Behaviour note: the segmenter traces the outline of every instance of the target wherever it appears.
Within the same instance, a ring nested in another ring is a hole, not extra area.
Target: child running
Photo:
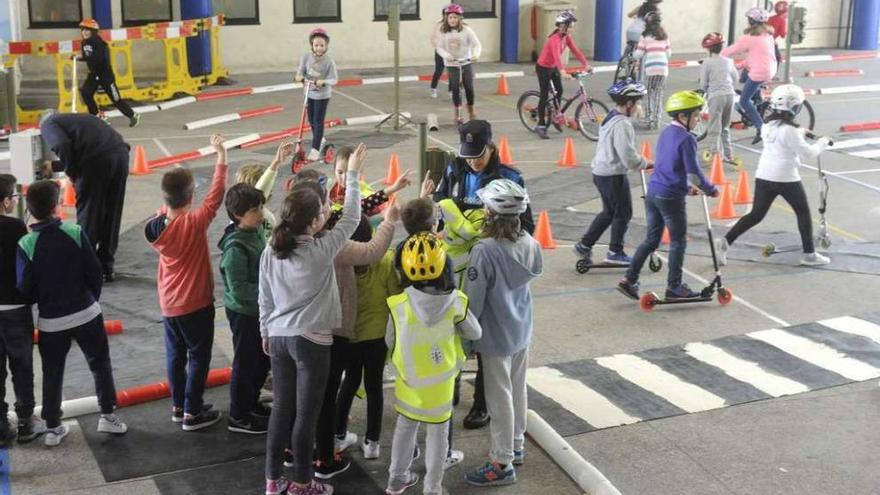
[[[548,115],[547,106],[551,88],[551,81],[555,92],[554,97],[558,103],[563,96],[563,88],[561,78],[570,79],[573,77],[566,70],[561,55],[567,47],[586,70],[590,68],[586,58],[575,43],[571,32],[577,19],[571,10],[565,10],[558,15],[555,20],[555,28],[545,41],[544,45],[536,63],[536,70],[539,86],[538,124],[536,128],[537,135],[542,139],[549,139],[547,132],[547,119]]]
[[[645,30],[633,54],[634,58],[642,58],[642,71],[646,79],[647,95],[646,123],[648,128],[654,130],[659,129],[659,118],[662,104],[665,81],[669,73],[669,59],[671,55],[671,50],[666,31],[662,26],[660,12],[652,12],[645,17],[646,25]]]
[[[312,137],[311,149],[307,157],[308,161],[316,161],[320,159],[322,150],[326,143],[324,136],[324,121],[332,92],[332,87],[339,81],[335,62],[327,55],[330,39],[328,32],[324,29],[319,27],[312,30],[308,36],[310,51],[301,57],[295,78],[296,82],[308,81],[308,120],[311,127]]]
[[[81,61],[86,62],[88,67],[88,74],[84,83],[80,90],[83,101],[86,105],[90,114],[99,116],[99,110],[93,96],[100,85],[107,96],[121,113],[128,118],[130,127],[136,127],[140,122],[140,114],[135,113],[129,104],[121,99],[111,64],[109,48],[107,44],[101,37],[99,33],[100,27],[97,21],[88,17],[80,22],[82,40],[81,47],[82,53],[80,57],[73,55],[74,63]]]
[[[635,300],[639,299],[639,274],[647,258],[659,245],[664,227],[668,227],[670,236],[669,269],[665,299],[670,300],[692,299],[701,296],[682,282],[682,268],[687,240],[687,220],[685,199],[688,194],[696,194],[698,188],[711,197],[717,196],[719,190],[707,180],[698,164],[696,139],[690,131],[698,124],[705,99],[694,91],[680,91],[670,96],[664,108],[674,121],[662,131],[657,142],[655,167],[649,182],[645,199],[646,206],[647,236],[638,248],[624,278],[618,284],[618,291]]]
[[[385,494],[399,495],[418,482],[419,476],[411,470],[419,425],[427,424],[424,495],[438,495],[442,493],[443,467],[448,448],[447,435],[451,416],[455,380],[465,360],[461,339],[474,340],[481,338],[481,329],[475,317],[467,308],[467,296],[455,287],[453,273],[441,240],[431,233],[421,233],[407,238],[401,252],[401,263],[406,287],[403,293],[387,298],[390,314],[385,341],[392,352],[391,358],[397,372],[395,390],[397,418],[393,441],[388,483]]]
[[[802,158],[813,159],[830,146],[830,137],[821,137],[815,144],[808,144],[805,140],[805,131],[794,120],[802,108],[805,97],[803,90],[795,85],[788,84],[776,87],[771,96],[771,114],[762,130],[764,145],[755,175],[755,193],[752,209],[736,223],[724,237],[715,240],[721,265],[726,264],[728,250],[738,237],[762,221],[776,197],[781,195],[795,212],[804,255],[800,263],[809,266],[829,265],[830,259],[815,251],[810,210],[807,198],[799,172]]]
[[[603,209],[594,219],[582,238],[574,247],[575,253],[592,265],[592,248],[607,229],[611,226],[611,238],[608,251],[604,259],[606,263],[628,265],[632,260],[624,251],[623,243],[628,224],[632,217],[632,201],[627,173],[632,170],[646,169],[653,163],[644,159],[635,149],[635,132],[630,118],[639,114],[641,109],[640,102],[647,92],[643,84],[628,79],[616,83],[608,89],[607,93],[617,106],[605,118],[600,128],[597,150],[591,164],[593,182],[600,194]]]
[[[478,192],[486,207],[486,217],[483,227],[483,238],[472,250],[466,290],[471,311],[478,319],[483,332],[482,337],[473,344],[482,357],[485,392],[490,416],[491,447],[488,462],[466,475],[467,483],[478,486],[492,486],[516,483],[515,465],[522,465],[524,461],[524,436],[526,428],[527,396],[526,372],[528,364],[528,352],[532,334],[532,297],[530,287],[531,280],[542,274],[543,257],[541,247],[521,226],[519,216],[525,210],[529,200],[527,193],[521,186],[507,179],[499,179],[490,183]]]
[[[330,355],[333,338],[332,329],[340,327],[342,317],[338,288],[332,261],[357,228],[361,215],[358,176],[363,169],[367,146],[360,144],[349,159],[346,180],[346,198],[343,214],[336,227],[319,238],[315,236],[324,230],[329,207],[312,187],[294,187],[282,203],[281,220],[273,234],[269,249],[264,250],[260,260],[259,291],[260,325],[264,352],[270,355],[274,384],[274,402],[269,424],[265,470],[267,495],[294,494],[331,495],[333,487],[313,480],[312,457],[316,427],[330,367]],[[281,476],[283,449],[292,441],[293,476],[290,481]]]
[[[699,86],[706,96],[708,103],[709,120],[707,128],[707,139],[709,150],[712,155],[720,152],[726,162],[734,159],[731,139],[730,126],[731,118],[734,107],[735,87],[738,76],[734,62],[730,59],[720,54],[725,42],[723,34],[716,32],[705,34],[701,46],[708,51],[708,57],[702,61],[700,69],[700,79]]]
[[[436,50],[443,59],[447,72],[455,109],[454,118],[457,125],[465,122],[461,116],[461,86],[464,86],[468,110],[469,120],[476,120],[474,90],[473,83],[474,77],[472,64],[480,58],[482,48],[479,39],[473,30],[462,21],[464,12],[462,6],[457,4],[450,4],[446,7],[444,22],[436,39]]]

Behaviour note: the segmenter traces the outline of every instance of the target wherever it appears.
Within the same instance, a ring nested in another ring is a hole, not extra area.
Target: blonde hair
[[[255,186],[267,168],[267,166],[260,163],[250,163],[243,165],[236,171],[234,183],[243,183],[251,186]]]
[[[766,33],[772,35],[774,31],[767,23],[761,23],[759,24],[751,25],[744,30],[744,34],[752,36],[758,36],[762,35]]]

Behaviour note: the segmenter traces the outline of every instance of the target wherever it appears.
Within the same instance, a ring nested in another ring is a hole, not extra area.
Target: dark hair
[[[639,6],[637,13],[637,17],[644,18],[648,14],[652,12],[656,12],[659,10],[656,4],[660,2],[646,1]]]
[[[16,177],[10,174],[0,174],[0,201],[7,198],[12,197],[16,191],[15,187],[16,183]]]
[[[645,29],[643,32],[643,36],[650,36],[658,40],[666,40],[668,36],[665,30],[662,26],[660,22],[650,22],[646,24]]]
[[[620,95],[614,94],[616,95],[608,95],[616,105],[624,105],[631,101],[637,102],[644,98],[641,95],[637,96],[631,96]]]
[[[354,150],[353,146],[344,145],[337,149],[334,163],[342,162],[344,163],[348,161],[349,157],[353,154]]]
[[[498,240],[508,240],[515,243],[523,234],[519,217],[518,215],[500,215],[492,211],[487,209],[482,229],[482,237]]]
[[[238,225],[240,218],[246,214],[250,209],[262,207],[265,203],[265,199],[262,191],[254,187],[244,183],[239,183],[232,186],[226,193],[225,204],[229,218],[234,224]]]
[[[270,244],[275,256],[279,259],[286,259],[290,257],[298,245],[296,237],[307,233],[307,228],[311,225],[312,221],[320,215],[323,207],[322,199],[314,189],[306,186],[312,183],[304,183],[293,188],[283,201],[281,208],[281,221],[274,229]]]
[[[362,215],[357,228],[350,238],[352,241],[364,243],[370,242],[373,236],[373,229],[369,219],[366,215]]]
[[[304,180],[295,183],[292,188],[291,192],[298,189],[303,188],[311,190],[320,197],[322,207],[327,201],[327,190],[317,182],[309,180]]]
[[[715,54],[719,54],[723,48],[723,43],[720,43],[713,45],[708,48],[709,53]]]
[[[410,201],[404,206],[401,212],[401,216],[402,222],[408,235],[412,235],[419,232],[432,230],[437,221],[435,204],[430,198],[418,198]]]
[[[59,202],[60,192],[60,186],[55,182],[51,180],[39,180],[30,185],[26,196],[27,208],[31,216],[40,222],[51,217]]]
[[[769,123],[773,121],[780,121],[785,124],[789,125],[796,128],[800,127],[798,123],[795,120],[796,116],[790,112],[786,111],[772,110],[770,115],[765,119],[765,123]]]
[[[291,177],[285,184],[285,191],[289,191],[298,185],[305,183],[315,183],[320,189],[320,194],[323,199],[326,195],[325,185],[327,181],[327,175],[315,169],[306,169]]]
[[[182,208],[192,201],[194,190],[194,178],[192,173],[189,169],[181,168],[176,168],[165,173],[162,178],[161,186],[166,204],[173,209]]]

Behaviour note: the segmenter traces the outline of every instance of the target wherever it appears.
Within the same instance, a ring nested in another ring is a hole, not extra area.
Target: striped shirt
[[[670,45],[668,39],[664,40],[658,40],[650,36],[643,36],[639,42],[634,53],[635,58],[643,58],[644,71],[646,76],[668,76],[669,71],[668,62],[671,55]]]

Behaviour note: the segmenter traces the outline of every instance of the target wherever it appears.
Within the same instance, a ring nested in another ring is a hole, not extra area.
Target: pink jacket
[[[758,36],[746,35],[741,37],[732,45],[723,49],[720,54],[723,56],[733,58],[734,55],[747,51],[747,55],[743,67],[749,70],[749,77],[752,81],[763,82],[771,80],[776,73],[778,68],[774,49],[775,45],[772,35],[766,33]]]
[[[546,68],[556,68],[560,70],[564,70],[564,64],[562,63],[561,56],[566,46],[584,67],[589,68],[589,64],[583,53],[579,50],[571,36],[556,32],[548,37],[537,61],[537,64]]]

